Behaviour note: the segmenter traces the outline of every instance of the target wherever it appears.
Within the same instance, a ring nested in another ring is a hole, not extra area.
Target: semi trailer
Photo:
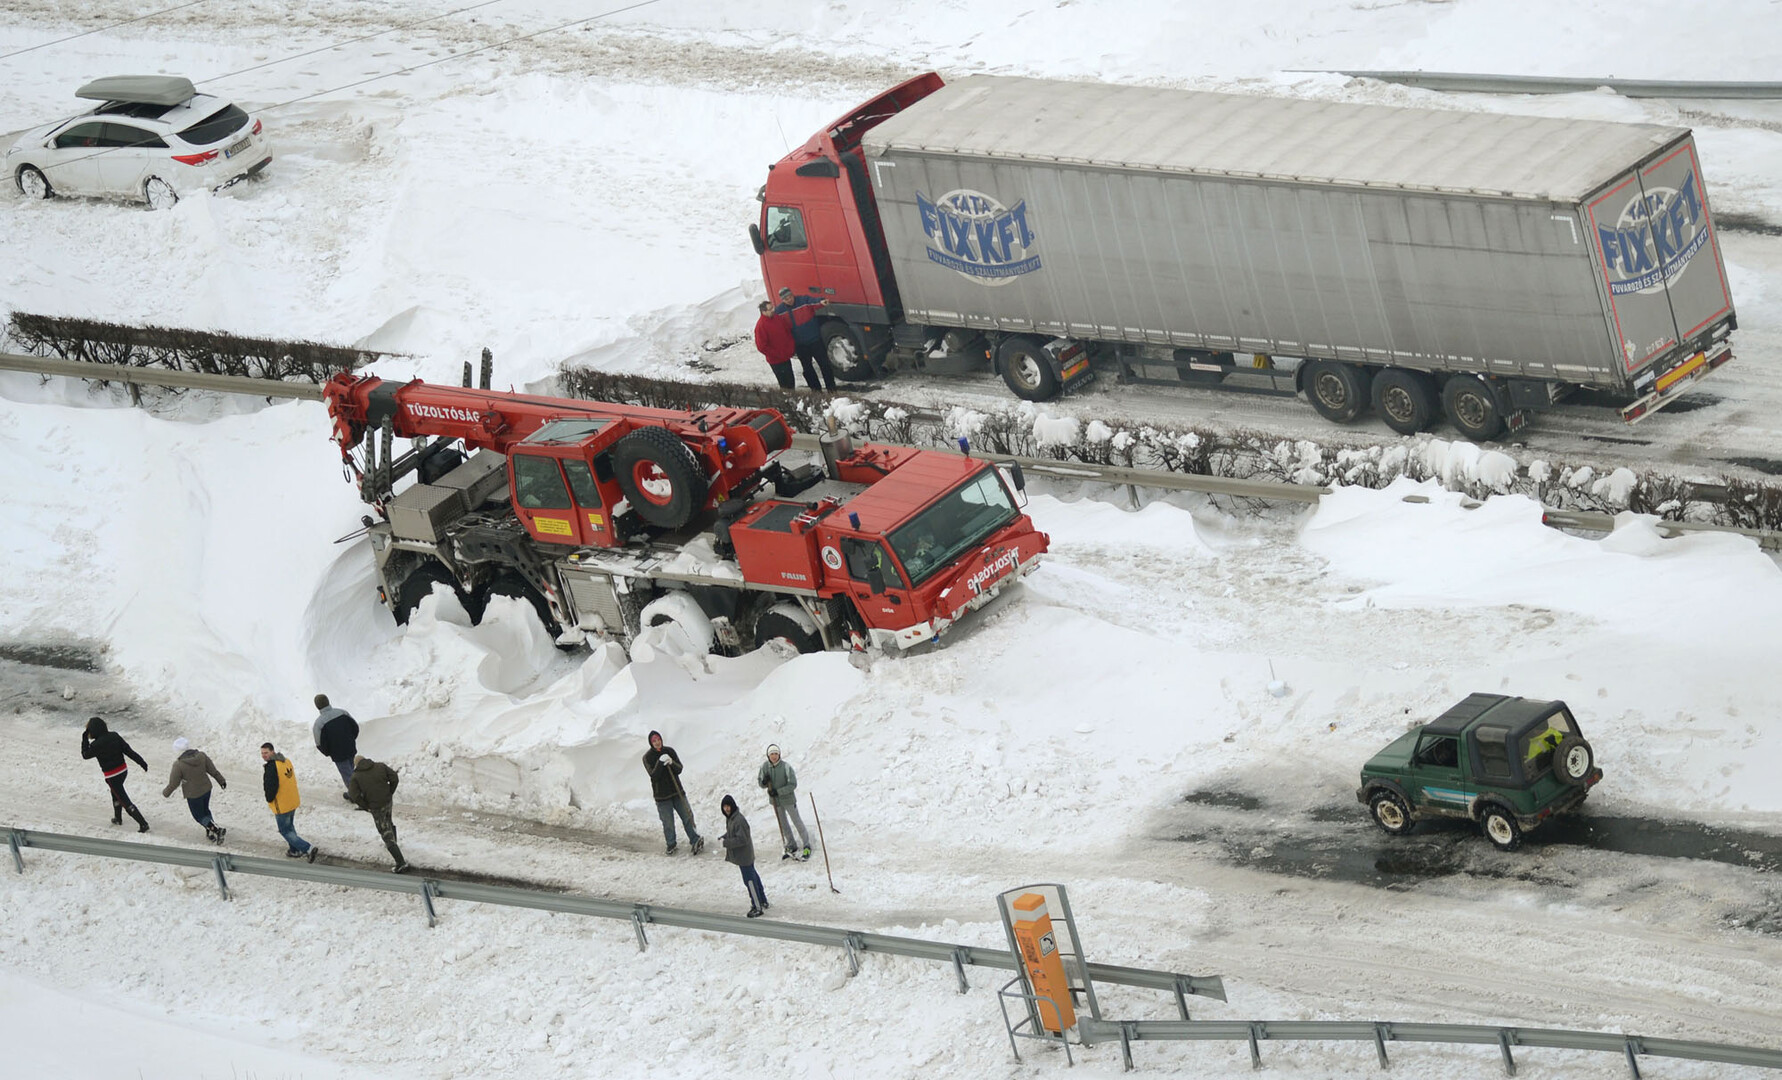
[[[865,379],[899,367],[995,372],[1019,398],[1047,401],[1111,370],[1121,381],[1217,384],[1301,394],[1328,420],[1350,422],[1372,407],[1394,431],[1416,433],[1444,416],[1469,439],[1490,439],[1583,387],[1601,392],[1631,422],[1653,413],[1730,358],[1735,317],[1693,135],[1684,128],[991,76],[946,83],[933,72],[903,82],[835,121],[770,167],[751,237],[768,287],[827,299],[822,333],[840,374]]]

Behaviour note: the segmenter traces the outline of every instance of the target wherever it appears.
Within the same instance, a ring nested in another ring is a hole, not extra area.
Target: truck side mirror
[[[1025,492],[1025,484],[1024,473],[1020,464],[1016,462],[1011,464],[1011,478],[1015,487],[1018,492]]]
[[[881,567],[875,565],[868,568],[867,577],[870,590],[873,595],[880,595],[886,592],[886,580]]]
[[[758,224],[752,223],[748,226],[749,237],[754,250],[757,255],[763,254],[765,250],[765,243]]]

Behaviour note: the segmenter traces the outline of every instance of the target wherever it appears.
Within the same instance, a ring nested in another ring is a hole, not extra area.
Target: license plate
[[[224,158],[231,158],[236,154],[248,148],[250,144],[251,138],[245,137],[226,148],[224,152]]]

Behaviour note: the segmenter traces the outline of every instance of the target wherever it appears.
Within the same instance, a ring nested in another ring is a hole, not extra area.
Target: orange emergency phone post
[[[1037,1004],[1040,1021],[1047,1029],[1058,1035],[1075,1026],[1076,1020],[1069,986],[1054,935],[1044,896],[1038,893],[1026,893],[1012,901],[1013,930],[1033,993],[1040,999]]]

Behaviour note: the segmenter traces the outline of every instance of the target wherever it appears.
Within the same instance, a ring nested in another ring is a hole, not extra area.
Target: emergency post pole
[[[1032,991],[1037,1000],[1040,1024],[1060,1037],[1077,1023],[1069,985],[1054,935],[1044,896],[1038,893],[1025,893],[1012,902],[1013,931]]]
[[[813,811],[813,817],[819,829],[819,840],[825,863],[826,873],[832,893],[839,894],[839,889],[834,886],[830,864],[827,854],[826,843],[820,818],[814,798],[814,794],[807,792],[807,796],[811,802]]]

